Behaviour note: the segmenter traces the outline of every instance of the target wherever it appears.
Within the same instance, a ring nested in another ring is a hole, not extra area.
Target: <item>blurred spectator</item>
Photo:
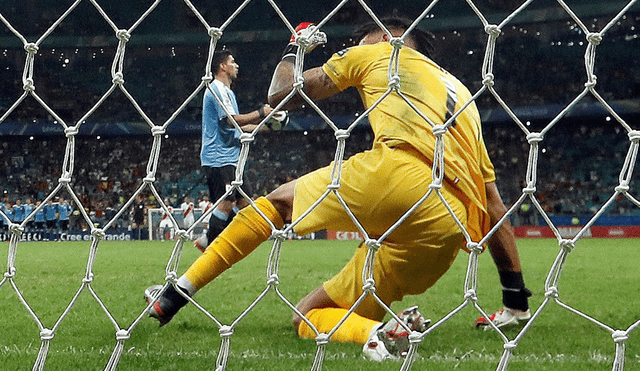
[[[21,224],[23,221],[25,216],[24,213],[24,207],[22,204],[22,199],[18,198],[13,206],[13,223],[17,224]]]
[[[133,232],[133,237],[139,240],[144,239],[143,233],[144,234],[143,230],[145,223],[146,211],[146,207],[144,198],[140,193],[136,198],[132,207],[131,213],[132,215],[132,223],[131,227]]]
[[[46,223],[44,207],[38,211],[36,213],[34,217],[34,225],[36,229],[40,231],[44,231],[46,227]],[[42,200],[37,200],[35,206],[36,210],[42,203]]]
[[[60,231],[64,233],[69,230],[69,220],[73,210],[72,206],[68,204],[68,203],[63,197],[59,197],[57,206],[59,227]]]
[[[53,203],[52,199],[49,199],[44,207],[45,218],[47,231],[52,232],[57,229],[58,215],[58,209],[57,205]]]

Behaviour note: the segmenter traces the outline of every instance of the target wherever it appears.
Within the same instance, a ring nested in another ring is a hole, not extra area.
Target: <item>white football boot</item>
[[[489,321],[491,321],[499,328],[507,326],[519,325],[521,321],[526,323],[531,317],[531,313],[529,309],[525,311],[514,309],[506,308],[506,307],[490,315],[488,321],[486,317],[481,317],[476,320],[475,325],[476,328],[483,328],[486,330],[491,328]]]
[[[400,360],[408,354],[410,344],[408,337],[412,331],[423,332],[428,328],[431,321],[424,318],[418,310],[418,306],[414,306],[397,313],[400,320],[410,328],[411,332],[408,332],[404,327],[393,318],[387,322],[373,328],[367,342],[363,347],[363,353],[365,358],[380,362],[386,360]]]

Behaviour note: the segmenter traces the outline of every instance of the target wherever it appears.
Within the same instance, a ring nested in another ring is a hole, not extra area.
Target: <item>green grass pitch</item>
[[[625,330],[640,317],[637,293],[640,280],[638,242],[634,239],[586,239],[580,241],[569,255],[559,284],[560,300],[613,328]],[[615,347],[610,333],[551,302],[520,343],[509,365],[509,370],[611,370]],[[155,320],[144,317],[126,342],[118,370],[213,370],[221,342],[217,325],[189,304],[165,327],[159,328]],[[164,282],[166,264],[174,245],[170,242],[104,242],[100,243],[93,271],[95,275],[91,285],[120,327],[128,328],[144,309],[143,292],[148,285]],[[80,287],[86,269],[90,245],[86,242],[33,242],[18,244],[15,284],[45,327],[52,328]],[[298,339],[291,327],[291,310],[271,291],[238,325],[231,339],[231,350],[227,370],[310,370],[316,350],[315,341]],[[76,304],[62,321],[51,343],[44,370],[103,370],[115,346],[115,326],[86,289]],[[479,313],[469,306],[423,340],[413,370],[495,370],[503,350],[503,342],[495,332],[477,330],[472,326]],[[279,272],[281,292],[294,304],[309,291],[338,271],[356,247],[357,242],[319,241],[291,241],[283,243]],[[195,298],[224,324],[231,324],[266,287],[266,266],[271,244],[266,242],[252,254],[198,293]],[[0,288],[0,370],[31,370],[42,342],[36,322],[19,300],[10,283],[6,281]],[[461,303],[468,254],[461,252],[451,270],[425,294],[406,298],[392,307],[396,311],[417,303],[424,314],[435,322]],[[544,299],[544,280],[560,249],[556,240],[524,239],[518,241],[527,285],[535,293],[530,302],[534,310]],[[361,358],[360,345],[329,343],[323,370],[400,370],[401,362],[372,363]],[[490,313],[501,307],[499,279],[489,254],[480,255],[478,303]],[[640,370],[640,348],[633,332],[626,344],[626,370]],[[180,264],[180,275],[199,253],[187,243]],[[8,244],[4,243],[0,252],[7,258]],[[517,329],[505,332],[510,339],[517,335]]]

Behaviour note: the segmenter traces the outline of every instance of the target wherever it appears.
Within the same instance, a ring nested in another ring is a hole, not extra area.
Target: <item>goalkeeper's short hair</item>
[[[431,32],[417,28],[416,26],[409,35],[416,45],[416,50],[426,56],[431,58],[434,51],[432,41],[435,37]],[[380,18],[380,21],[390,30],[396,30],[394,29],[405,31],[411,26],[412,21],[405,17],[394,15]],[[356,46],[367,34],[368,34],[382,30],[375,21],[372,20],[357,27],[352,38]]]

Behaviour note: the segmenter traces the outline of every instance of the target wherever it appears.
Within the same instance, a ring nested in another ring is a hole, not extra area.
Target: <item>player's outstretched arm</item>
[[[234,120],[236,121],[242,130],[246,132],[250,132],[254,130],[263,118],[269,114],[274,110],[267,104],[262,106],[257,110],[247,113],[243,114],[233,115]],[[228,125],[233,125],[230,121]]]
[[[268,94],[268,100],[271,105],[275,106],[281,102],[292,90],[295,82],[294,77],[294,70],[297,46],[292,44],[293,38],[283,53],[281,62],[277,65],[273,76],[271,82]],[[303,72],[303,90],[312,100],[320,100],[336,94],[340,91],[330,78],[326,75],[321,67],[314,67]],[[298,108],[305,102],[300,94],[296,94],[284,107],[284,109],[293,109]],[[308,23],[302,23],[295,29],[299,34],[305,31],[309,27],[314,25]]]

